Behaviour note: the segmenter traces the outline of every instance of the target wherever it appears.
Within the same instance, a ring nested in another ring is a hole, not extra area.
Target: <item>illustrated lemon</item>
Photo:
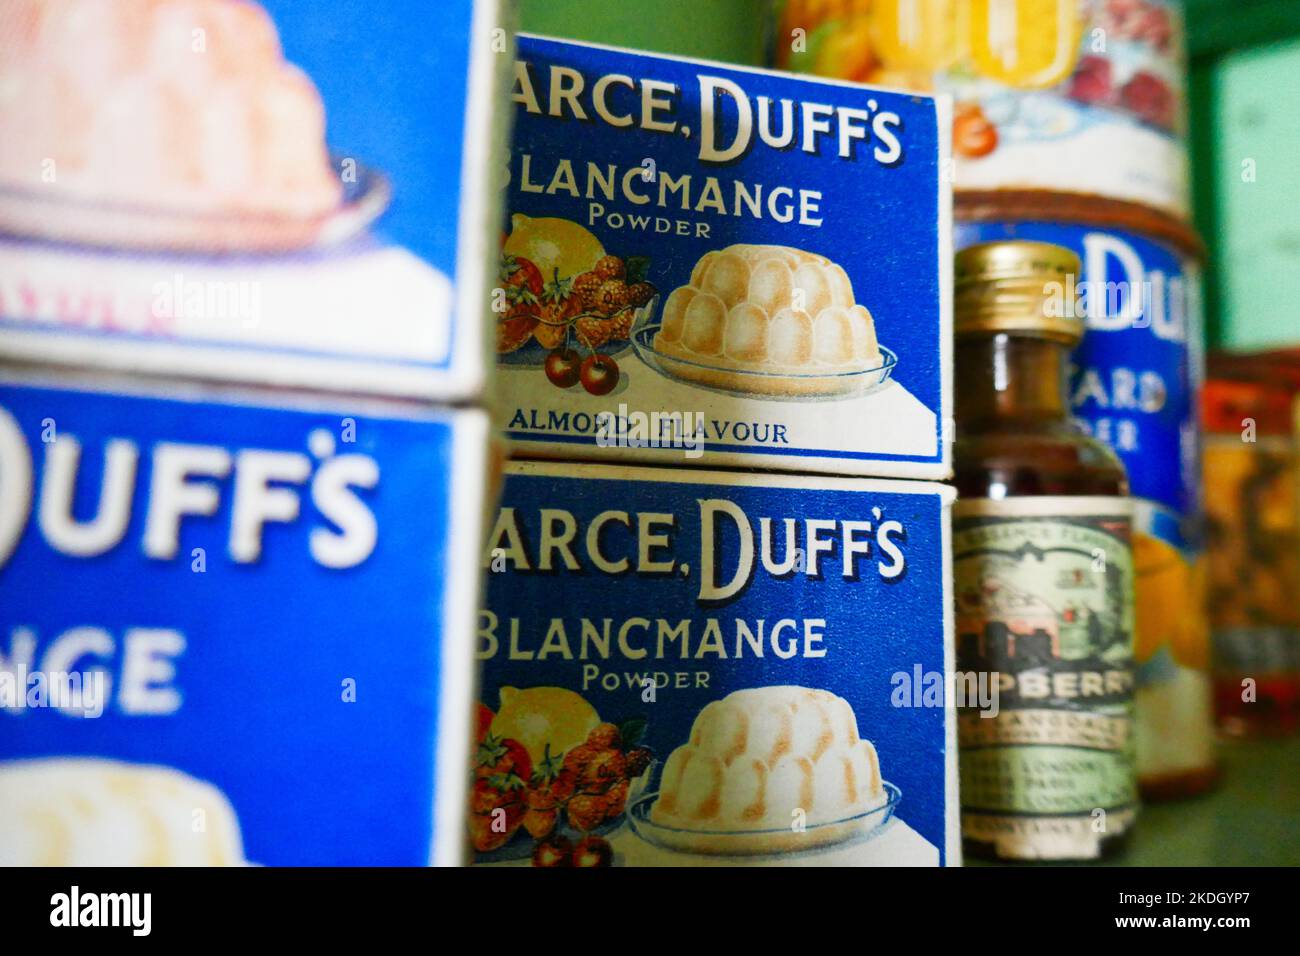
[[[1019,88],[1045,88],[1064,81],[1075,68],[1080,49],[1083,26],[1082,11],[1086,8],[1075,0],[971,0],[968,39],[972,68],[979,76]]]
[[[512,231],[504,246],[504,251],[511,255],[527,258],[541,271],[544,281],[549,282],[554,279],[557,270],[561,280],[590,270],[606,252],[596,236],[580,224],[567,219],[552,217],[531,217],[516,213],[512,218]]]
[[[534,765],[538,765],[544,758],[548,743],[551,756],[555,757],[584,742],[590,733],[601,721],[593,706],[578,694],[565,688],[546,686],[521,689],[507,686],[500,689],[500,706],[489,730],[493,735],[516,740],[526,749]]]

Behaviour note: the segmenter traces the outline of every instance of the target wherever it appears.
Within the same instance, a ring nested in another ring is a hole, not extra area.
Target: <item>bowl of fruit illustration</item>
[[[617,724],[601,719],[593,706],[580,695],[566,688],[544,686],[529,688],[501,687],[497,712],[479,703],[478,743],[472,771],[468,829],[477,864],[531,859],[535,866],[598,866],[610,864],[613,853],[605,836],[625,824],[625,809],[644,789],[651,773],[652,752],[640,744],[647,722],[636,717]]]
[[[650,260],[641,256],[622,257],[607,253],[597,238],[580,224],[562,218],[513,216],[512,231],[503,246],[494,305],[498,362],[508,365],[540,367],[551,383],[563,389],[580,385],[594,396],[608,394],[617,384],[621,373],[614,357],[629,349],[633,329],[646,322],[655,309],[659,291],[645,279]]]

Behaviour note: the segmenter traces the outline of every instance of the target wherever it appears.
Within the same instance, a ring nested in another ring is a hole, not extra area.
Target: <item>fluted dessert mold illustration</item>
[[[739,690],[705,706],[694,720],[688,741],[674,750],[664,766],[657,795],[645,797],[646,808],[632,819],[648,839],[681,851],[703,853],[756,853],[789,851],[833,844],[885,822],[899,792],[882,779],[876,748],[860,736],[854,711],[846,700],[828,691],[797,686],[771,686]]]
[[[350,158],[333,159],[326,145],[326,109],[313,79],[285,59],[276,27],[264,8],[251,0],[14,0],[0,9],[0,230],[14,235],[121,248],[267,252],[292,250],[352,236],[384,211],[391,193],[385,177]]]
[[[245,863],[239,823],[231,803],[217,787],[170,767],[134,764],[104,759],[76,758],[47,758],[0,763],[0,866],[233,866]]]
[[[692,383],[735,392],[792,397],[854,393],[886,379],[894,357],[878,344],[874,319],[867,307],[856,301],[852,283],[842,266],[820,255],[786,246],[738,244],[705,253],[695,264],[688,283],[675,289],[664,303],[661,323],[646,343],[665,374]]]

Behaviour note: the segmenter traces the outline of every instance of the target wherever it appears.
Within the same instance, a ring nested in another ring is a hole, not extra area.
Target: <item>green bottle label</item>
[[[1052,859],[1096,857],[1103,839],[1120,834],[1132,824],[1136,807],[1133,707],[1133,572],[1128,501],[1111,497],[1032,497],[1001,500],[981,499],[959,502],[954,512],[953,541],[958,669],[966,675],[987,675],[987,686],[997,688],[994,706],[986,693],[958,712],[964,836],[995,845],[999,856]]]

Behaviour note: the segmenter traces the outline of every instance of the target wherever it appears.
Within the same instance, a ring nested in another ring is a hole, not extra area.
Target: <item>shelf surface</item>
[[[1225,741],[1219,747],[1221,775],[1216,788],[1200,796],[1184,800],[1144,805],[1130,845],[1123,854],[1098,865],[1142,867],[1183,866],[1300,866],[1300,736],[1277,740]],[[970,865],[998,865],[971,860]]]

